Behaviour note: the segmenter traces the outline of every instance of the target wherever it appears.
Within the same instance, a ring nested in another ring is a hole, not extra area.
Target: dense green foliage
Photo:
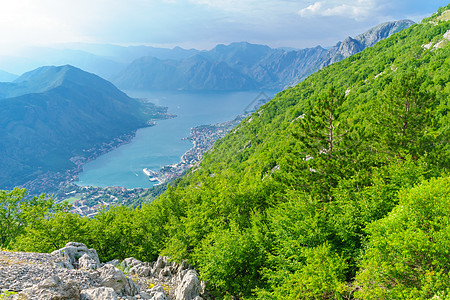
[[[55,204],[52,198],[46,198],[44,194],[38,197],[28,198],[26,190],[24,189],[15,188],[13,191],[0,191],[0,248],[6,248],[16,241],[16,238],[25,232],[25,228],[33,228],[40,225],[51,213],[59,213],[66,210],[66,205],[62,204]]]
[[[448,249],[450,238],[448,234],[449,206],[450,69],[449,46],[425,48],[421,46],[430,43],[437,44],[450,28],[450,22],[436,19],[450,5],[435,16],[399,33],[369,49],[317,72],[295,87],[284,91],[246,120],[205,154],[202,162],[152,203],[135,209],[120,207],[102,213],[94,219],[86,219],[60,212],[22,228],[10,247],[23,250],[49,251],[71,240],[83,242],[96,249],[103,260],[131,256],[150,261],[161,252],[177,260],[188,259],[199,271],[217,297],[228,297],[270,299],[428,298],[449,296]]]
[[[402,191],[399,195],[399,203],[387,217],[372,223],[367,228],[368,236],[368,246],[361,261],[361,267],[357,279],[359,289],[357,296],[367,299],[397,299],[401,298],[416,299],[429,299],[436,295],[442,297],[448,297],[450,290],[450,276],[449,272],[450,260],[448,253],[450,245],[450,176],[434,179],[423,183],[415,188]]]

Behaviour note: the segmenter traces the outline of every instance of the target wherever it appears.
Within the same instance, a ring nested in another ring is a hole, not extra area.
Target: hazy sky
[[[208,49],[219,43],[225,43],[244,41],[265,44],[275,47],[281,46],[302,48],[317,45],[330,46],[349,35],[354,36],[382,22],[407,18],[418,21],[434,12],[441,6],[447,5],[449,0],[292,0],[2,0],[0,6],[0,51],[4,53],[26,45],[45,45],[72,42],[107,43],[129,45],[141,44],[171,47],[177,45],[188,48]]]

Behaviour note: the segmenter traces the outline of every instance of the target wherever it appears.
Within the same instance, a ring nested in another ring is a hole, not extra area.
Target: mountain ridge
[[[208,51],[202,51],[190,57],[179,60],[158,60],[158,66],[149,62],[150,58],[141,58],[136,60],[121,72],[111,78],[112,82],[124,89],[140,88],[145,89],[192,90],[241,90],[258,88],[259,89],[281,89],[290,85],[294,85],[319,69],[356,53],[397,32],[414,24],[410,19],[383,23],[353,38],[348,38],[327,50],[319,46],[297,50],[285,50],[278,48],[273,49],[268,46],[253,44],[246,42],[237,42],[226,45],[221,44]],[[220,68],[189,69],[189,65],[194,65],[193,60],[199,60],[200,56],[205,62],[218,66],[222,63]],[[208,82],[202,87],[202,80],[206,78],[215,78],[216,85],[212,85]],[[165,81],[156,80],[157,77],[164,77]],[[177,74],[182,76],[174,76],[173,71]],[[169,69],[169,73],[165,73],[165,69]]]

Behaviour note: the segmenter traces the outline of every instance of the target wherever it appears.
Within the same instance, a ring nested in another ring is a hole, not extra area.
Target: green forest
[[[62,247],[69,241],[78,241],[96,249],[102,261],[132,257],[151,262],[159,255],[169,255],[174,261],[188,260],[197,270],[215,298],[223,299],[450,299],[450,59],[448,5],[432,16],[349,58],[324,68],[292,88],[284,90],[215,144],[199,163],[155,200],[138,208],[114,207],[91,219],[68,213],[68,204],[56,204],[50,196],[27,198],[26,190],[0,191],[0,240],[3,249],[49,252]]]

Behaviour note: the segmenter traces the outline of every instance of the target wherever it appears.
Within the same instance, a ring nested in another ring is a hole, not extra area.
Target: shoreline
[[[26,188],[30,196],[37,196],[43,193],[51,195],[57,193],[61,190],[71,185],[75,184],[78,179],[78,175],[83,171],[83,166],[89,162],[123,145],[130,143],[136,135],[137,130],[150,127],[157,126],[157,121],[176,117],[176,115],[167,113],[167,108],[165,114],[159,114],[160,118],[152,118],[145,122],[145,126],[137,128],[131,132],[125,133],[110,140],[94,146],[92,148],[84,150],[85,155],[74,156],[68,159],[75,165],[73,167],[58,171],[48,171],[39,175],[35,178],[19,186],[22,188]]]
[[[151,179],[156,179],[159,183],[154,186],[163,184],[182,176],[189,169],[200,163],[204,154],[212,148],[217,140],[226,136],[229,132],[263,105],[272,99],[263,92],[261,92],[245,110],[242,114],[238,115],[232,120],[210,125],[200,125],[190,129],[191,133],[190,136],[184,138],[181,140],[190,140],[194,145],[180,157],[180,161],[177,163],[166,165],[156,171],[150,169],[152,175]]]

